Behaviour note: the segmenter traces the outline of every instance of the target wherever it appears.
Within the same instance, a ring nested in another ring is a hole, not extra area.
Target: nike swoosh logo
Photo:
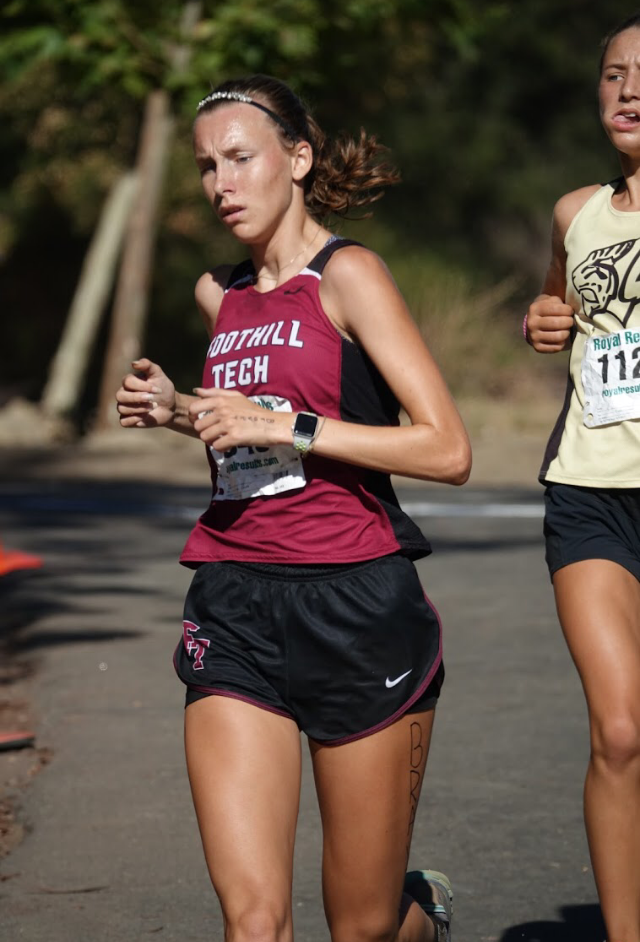
[[[395,686],[412,672],[412,669],[409,670],[393,680],[390,680],[387,676],[385,683],[386,688],[391,688]]]

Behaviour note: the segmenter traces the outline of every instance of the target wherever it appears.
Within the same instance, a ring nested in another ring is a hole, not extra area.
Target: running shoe
[[[404,883],[404,891],[417,902],[422,909],[433,921],[436,931],[436,942],[451,942],[451,927],[453,904],[453,894],[449,879],[441,872],[430,870],[418,870],[407,872]]]

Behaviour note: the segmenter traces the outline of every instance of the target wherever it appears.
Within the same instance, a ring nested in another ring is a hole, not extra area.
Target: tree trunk
[[[158,208],[161,199],[164,170],[174,125],[168,94],[163,88],[150,93],[147,99],[136,168],[140,179],[138,195],[127,234],[112,316],[112,322],[100,392],[95,427],[98,431],[116,427],[118,423],[114,395],[125,373],[130,371],[132,361],[139,357],[147,312],[149,288],[151,277]],[[181,33],[189,36],[200,16],[201,3],[190,0],[183,9]],[[171,56],[174,71],[181,71],[187,66],[188,49],[178,45]]]
[[[130,365],[140,355],[141,339],[146,318],[158,205],[160,201],[164,168],[173,122],[169,112],[169,99],[165,90],[154,90],[147,98],[137,165],[139,184],[136,202],[130,219],[115,296],[111,327],[100,392],[96,425],[98,430],[118,425],[114,401],[114,395]]]
[[[48,416],[65,419],[76,407],[80,398],[98,328],[112,284],[126,225],[130,215],[137,184],[136,174],[131,172],[122,176],[113,186],[104,204],[98,225],[84,261],[79,281],[58,347],[50,368],[48,380],[41,399],[41,407]]]

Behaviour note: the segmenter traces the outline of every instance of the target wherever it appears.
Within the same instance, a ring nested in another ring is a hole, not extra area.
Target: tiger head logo
[[[640,240],[628,240],[614,245],[594,250],[572,271],[572,283],[582,302],[582,309],[587,317],[592,318],[597,314],[611,314],[625,327],[634,308],[640,301]]]

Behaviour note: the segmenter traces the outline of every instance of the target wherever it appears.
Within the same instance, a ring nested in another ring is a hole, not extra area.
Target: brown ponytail
[[[343,136],[329,141],[310,115],[308,121],[314,157],[314,166],[308,178],[306,197],[306,203],[309,211],[314,217],[322,218],[331,214],[347,218],[351,211],[372,203],[383,197],[383,187],[400,182],[400,173],[384,159],[387,149],[361,128],[359,140]]]

